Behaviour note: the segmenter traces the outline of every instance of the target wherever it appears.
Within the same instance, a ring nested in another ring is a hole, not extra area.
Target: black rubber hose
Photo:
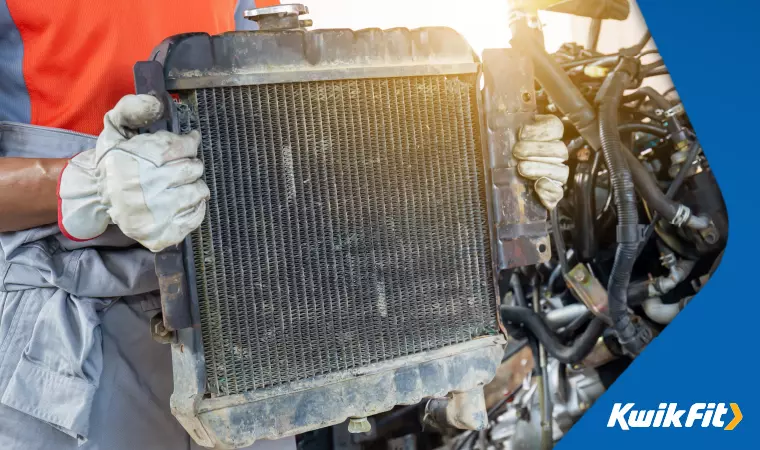
[[[527,303],[520,277],[516,272],[511,275],[510,280],[510,285],[512,288],[515,299],[515,304],[523,307],[527,307]]]
[[[649,286],[652,282],[649,280],[642,280],[629,283],[628,296],[627,300],[630,307],[636,307],[640,305],[643,301],[649,297]]]
[[[693,165],[699,153],[700,146],[698,141],[694,141],[688,151],[686,159],[683,163],[676,177],[669,187],[665,195],[669,199],[674,198],[681,186],[685,180],[687,174]],[[660,213],[656,211],[653,215],[651,223],[647,227],[644,233],[644,239],[637,253],[640,254],[643,249],[645,244],[649,239],[655,229],[657,223],[661,217]]]
[[[636,92],[623,97],[621,103],[625,104],[648,97],[661,109],[666,110],[670,109],[672,106],[665,96],[661,94],[651,87],[647,86],[639,88]]]
[[[669,196],[663,193],[650,173],[633,154],[621,144],[622,152],[626,160],[637,190],[653,210],[670,222],[675,218],[681,205],[672,199],[673,195]],[[669,131],[658,125],[642,123],[628,123],[617,125],[618,133],[639,131],[646,132],[661,137],[666,137]],[[706,219],[691,216],[685,225],[695,228],[704,228],[703,223]],[[684,166],[691,166],[696,156],[695,149],[690,147],[688,156]],[[670,187],[680,187],[686,172],[680,172]],[[580,148],[583,144],[573,139],[574,147]]]
[[[593,108],[560,65],[546,51],[540,38],[540,31],[530,28],[525,20],[516,20],[511,23],[512,33],[511,45],[517,50],[531,58],[534,68],[534,76],[555,104],[566,116],[593,149],[597,150],[600,146],[599,131],[596,126],[596,114]]]
[[[587,310],[557,333],[557,337],[563,342],[565,341],[575,334],[577,330],[587,323],[593,318],[593,313]]]
[[[529,308],[503,305],[500,308],[502,320],[505,324],[513,324],[527,328],[546,349],[548,353],[559,361],[566,364],[575,364],[583,360],[591,351],[605,328],[604,322],[598,318],[594,318],[583,333],[569,346],[563,345],[545,323],[538,314]]]
[[[669,75],[669,70],[665,67],[661,67],[655,69],[648,72],[643,73],[643,78],[646,78],[656,76],[665,75]]]
[[[637,191],[645,200],[650,208],[656,211],[665,219],[670,223],[676,218],[681,208],[685,208],[684,206],[668,197],[660,188],[650,173],[632,153],[625,148],[623,153],[630,169]],[[701,230],[709,227],[710,223],[709,218],[691,215],[690,210],[684,213],[687,217],[682,224],[691,228]]]
[[[668,130],[664,127],[651,123],[634,122],[630,123],[625,123],[618,126],[619,133],[627,133],[639,131],[648,133],[658,137],[666,137],[668,134]],[[572,155],[583,146],[586,142],[582,136],[578,136],[570,141],[567,145],[568,153]]]
[[[691,169],[699,153],[700,145],[698,141],[694,141],[687,152],[687,156],[674,180],[670,185],[665,195],[667,198],[672,199],[678,191],[685,180],[687,174]]]
[[[647,97],[651,99],[661,111],[668,111],[672,106],[670,102],[667,98],[652,87],[646,86],[639,89],[632,94],[623,98],[622,103],[625,104],[633,101],[646,99]],[[667,129],[669,133],[669,137],[675,148],[679,149],[686,143],[687,137],[686,132],[680,121],[676,115],[669,117],[662,114],[662,119],[667,120]],[[645,70],[646,73],[651,72],[651,70]]]
[[[625,133],[636,132],[636,131],[648,133],[658,137],[666,137],[668,134],[668,130],[664,127],[649,123],[628,123],[624,124],[620,124],[618,127],[618,132]]]
[[[660,213],[666,220],[671,221],[677,216],[679,205],[678,203],[666,197],[650,173],[632,153],[626,149],[624,155],[634,181],[637,191],[644,199],[649,207]]]
[[[638,43],[632,47],[625,49],[621,50],[620,53],[629,55],[634,56],[640,54],[641,52],[646,46],[652,37],[651,32],[647,31],[642,37]]]
[[[564,274],[568,273],[570,269],[567,259],[567,251],[559,222],[558,211],[556,207],[550,211],[550,219],[552,227],[552,235],[557,249],[558,257],[561,269]]]
[[[547,285],[549,289],[550,295],[554,295],[554,286],[558,279],[563,279],[562,265],[558,264],[555,269],[551,273]]]
[[[655,69],[662,67],[664,67],[664,61],[661,59],[654,62],[647,64],[645,64],[641,66],[641,70],[646,73],[646,72],[650,72]]]
[[[575,227],[572,231],[574,248],[579,262],[590,262],[595,258],[598,246],[594,227],[595,223],[596,211],[593,179],[594,161],[579,161],[576,166],[573,178],[574,186],[571,190],[574,207],[572,213]],[[595,161],[599,155],[598,152],[594,154]],[[598,162],[596,168],[598,169]]]
[[[618,225],[618,245],[608,285],[608,299],[609,313],[619,341],[624,348],[633,355],[639,354],[648,341],[632,322],[628,314],[627,294],[630,277],[638,250],[638,216],[633,178],[625,158],[630,152],[623,148],[618,129],[618,110],[623,92],[631,75],[623,71],[615,71],[609,76],[600,107],[599,122],[603,155],[609,172],[617,209]]]

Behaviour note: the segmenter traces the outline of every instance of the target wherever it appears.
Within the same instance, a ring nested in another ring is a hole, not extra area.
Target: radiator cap
[[[307,27],[312,25],[311,19],[300,20],[299,16],[310,13],[308,9],[304,4],[283,4],[281,5],[245,10],[243,14],[245,18],[257,22],[260,30],[282,30],[295,29]]]

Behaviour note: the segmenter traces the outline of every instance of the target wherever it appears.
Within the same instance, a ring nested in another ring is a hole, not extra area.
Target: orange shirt
[[[3,27],[3,14],[8,14],[17,31],[23,50],[18,59],[24,81],[13,82],[13,50],[0,49],[0,56],[10,53],[8,68],[0,76],[9,78],[5,88],[0,87],[0,103],[28,101],[29,105],[16,105],[8,110],[18,110],[27,115],[30,124],[61,128],[97,135],[102,128],[103,116],[123,95],[134,92],[132,67],[136,61],[147,59],[155,46],[170,35],[186,32],[204,32],[215,34],[235,29],[235,12],[237,0],[0,0],[0,28]],[[257,0],[258,7],[280,3],[275,0]],[[27,89],[27,98],[17,92],[23,85]],[[0,35],[0,47],[8,43]],[[13,120],[15,117],[0,117],[0,120]],[[2,11],[4,2],[8,12]]]

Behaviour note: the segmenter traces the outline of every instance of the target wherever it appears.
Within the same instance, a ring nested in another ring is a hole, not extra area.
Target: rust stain
[[[495,376],[492,381],[484,387],[487,409],[495,404],[507,394],[518,388],[528,374],[533,370],[534,364],[532,353],[528,345],[498,367]]]

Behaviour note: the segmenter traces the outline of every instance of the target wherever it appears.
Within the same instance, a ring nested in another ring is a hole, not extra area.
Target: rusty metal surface
[[[163,314],[159,313],[150,318],[150,329],[152,338],[157,342],[163,344],[168,344],[174,341],[175,337],[174,333],[166,329],[163,320],[162,315]]]
[[[397,405],[416,404],[425,396],[444,396],[448,393],[467,391],[487,383],[493,378],[502,356],[505,342],[502,337],[489,337],[366,367],[348,374],[333,374],[281,387],[224,397],[204,399],[191,394],[196,386],[184,384],[182,394],[177,391],[177,376],[175,372],[175,392],[172,397],[173,412],[187,429],[188,424],[202,427],[194,432],[194,438],[199,435],[220,448],[239,448],[247,446],[260,439],[276,439],[344,422],[348,417],[365,417],[389,410]],[[188,361],[178,345],[173,345],[173,361],[175,365]],[[192,370],[191,364],[183,370]]]
[[[186,276],[186,270],[184,266],[184,258],[182,244],[165,249],[155,255],[156,274],[158,278],[161,297],[163,324],[168,332],[190,327],[199,322],[193,313],[192,301]],[[174,116],[176,112],[173,102],[166,89],[162,64],[157,61],[141,61],[134,64],[133,71],[136,93],[152,95],[160,100],[164,106],[163,117],[153,123],[147,128],[139,130],[143,132],[155,132],[161,130],[168,130],[179,133],[178,122]]]
[[[521,177],[517,171],[517,162],[512,155],[512,149],[516,143],[519,128],[533,119],[536,110],[533,71],[529,60],[512,49],[490,49],[483,52],[483,71],[484,79],[483,102],[490,160],[489,168],[491,177],[493,218],[496,229],[492,252],[497,256],[497,269],[502,270],[545,262],[552,256],[547,224],[547,213],[534,192],[533,183]]]
[[[347,29],[305,30],[264,30],[248,32],[231,32],[213,36],[203,33],[185,34],[168,39],[157,48],[153,58],[163,59],[168,90],[194,89],[211,86],[222,87],[262,84],[329,80],[453,74],[477,72],[478,66],[468,42],[453,29],[442,27],[427,27],[418,29],[397,28],[384,30],[374,28],[355,31]]]
[[[580,263],[570,270],[565,278],[567,284],[575,295],[581,300],[592,313],[601,318],[611,326],[611,320],[608,313],[608,296],[606,290],[599,280],[594,277],[582,263]]]
[[[527,375],[531,373],[534,367],[533,355],[529,346],[525,346],[524,348],[502,363],[498,368],[495,377],[484,388],[487,408],[491,408],[507,395],[515,390],[520,386]]]
[[[197,416],[196,412],[199,404],[205,392],[206,381],[205,376],[205,363],[203,355],[200,332],[196,329],[189,328],[176,331],[177,341],[172,346],[173,391],[170,400],[171,412],[190,435],[197,444],[206,447],[214,447],[215,439],[207,431]]]
[[[593,368],[599,367],[617,358],[617,356],[612,353],[605,343],[603,337],[600,337],[591,352],[585,357],[581,363],[582,367]]]
[[[163,317],[163,323],[168,331],[172,331],[190,327],[194,325],[190,296],[188,292],[188,285],[185,272],[183,254],[179,246],[174,246],[156,254],[155,260],[160,292]]]
[[[446,412],[447,422],[458,429],[476,430],[480,430],[486,427],[488,423],[483,387],[479,386],[475,388],[461,392],[455,392],[451,394],[446,408]]]

